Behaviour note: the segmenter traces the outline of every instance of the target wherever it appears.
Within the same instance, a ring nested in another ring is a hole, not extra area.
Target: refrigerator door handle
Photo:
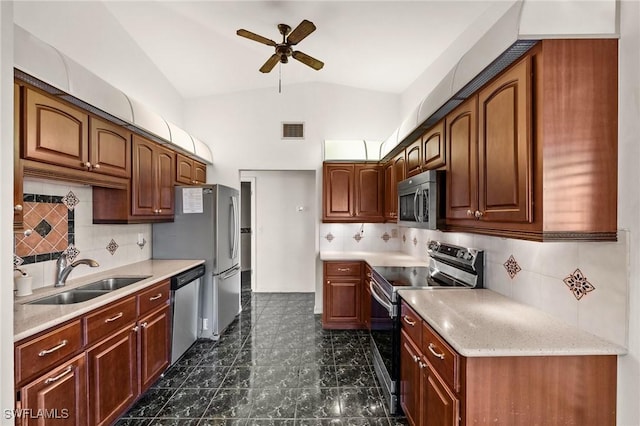
[[[240,270],[240,266],[236,266],[222,275],[220,278],[222,279],[220,280],[225,280],[236,275],[237,275]]]
[[[232,260],[236,258],[238,254],[238,247],[239,243],[238,239],[239,227],[238,201],[236,197],[232,195],[232,213],[233,219],[232,224],[233,222],[232,231],[233,235],[232,236],[232,245],[231,254]]]

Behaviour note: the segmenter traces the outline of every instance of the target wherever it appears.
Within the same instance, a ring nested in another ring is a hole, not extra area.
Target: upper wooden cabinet
[[[480,90],[476,95],[446,117],[447,164],[447,228],[454,231],[472,232],[542,241],[563,240],[615,240],[617,229],[617,41],[613,39],[593,40],[543,40],[524,57]]]
[[[422,170],[422,139],[420,138],[414,142],[405,149],[406,173],[407,177],[413,176],[420,173]]]
[[[132,185],[132,214],[143,216],[174,216],[174,192],[173,187],[174,177],[174,152],[159,145],[136,135],[134,141]]]
[[[324,163],[323,168],[323,222],[380,222],[384,221],[383,212],[384,207],[383,200],[383,168],[377,164],[363,163]]]
[[[90,148],[89,152],[90,156],[89,169],[95,172],[127,178],[131,177],[131,132],[123,128],[94,117],[90,117]]]
[[[206,183],[206,165],[179,153],[176,153],[176,169],[175,173],[176,179],[176,183],[191,185],[203,184]]]
[[[440,169],[446,166],[446,150],[444,126],[444,120],[442,120],[427,131],[421,138],[422,144],[422,170],[427,170]]]

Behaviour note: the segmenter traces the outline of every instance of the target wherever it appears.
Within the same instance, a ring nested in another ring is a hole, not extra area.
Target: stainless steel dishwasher
[[[171,282],[172,329],[172,345],[171,364],[174,364],[196,340],[198,335],[198,321],[200,302],[200,279],[205,273],[205,265],[200,265],[172,277]]]

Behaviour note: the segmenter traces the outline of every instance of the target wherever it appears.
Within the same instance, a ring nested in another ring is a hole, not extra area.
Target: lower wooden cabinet
[[[402,320],[400,363],[400,404],[411,426],[513,425],[528,426],[533,424],[611,426],[616,425],[616,395],[617,359],[616,355],[464,357],[458,353],[422,319],[416,320],[417,329],[403,320],[405,315],[412,312],[402,301]]]
[[[18,418],[16,423],[23,426],[36,425],[41,426],[59,424],[79,426],[88,425],[87,408],[87,377],[86,358],[84,352],[69,361],[50,371],[46,374],[19,388],[21,399],[22,416]]]
[[[17,423],[21,425],[36,425],[60,424],[82,426],[110,425],[131,406],[139,396],[155,382],[170,364],[171,344],[170,283],[167,279],[72,320],[19,342],[15,344],[16,386],[16,408],[26,410]]]
[[[103,425],[112,423],[138,396],[137,368],[137,334],[133,323],[126,326],[114,336],[107,338],[92,348],[87,352],[89,375],[89,391],[90,425]]]
[[[324,328],[337,329],[347,329],[362,328],[361,296],[362,278],[362,262],[358,261],[333,261],[324,263],[323,310],[323,314],[322,323]]]

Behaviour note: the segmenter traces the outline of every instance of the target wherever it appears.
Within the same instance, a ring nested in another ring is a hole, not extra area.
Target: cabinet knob
[[[162,213],[162,209],[158,209],[158,212],[159,214]]]
[[[474,215],[473,211],[469,209],[468,211],[467,209],[466,215],[470,217],[474,216]]]
[[[476,210],[474,215],[476,219],[481,219],[481,218],[484,214],[484,213],[478,210]]]
[[[86,162],[82,164],[86,167],[86,168],[91,169],[91,165],[92,166],[90,162]]]
[[[426,366],[426,364],[421,362],[421,361],[417,364],[419,364],[419,368],[422,369],[424,369]]]
[[[23,206],[20,204],[18,204],[14,206],[14,210],[15,212],[19,212],[23,211]]]
[[[92,167],[95,169],[99,169],[100,168],[100,164],[96,164]]]
[[[327,284],[330,284],[332,282],[329,280],[327,280]]]
[[[26,229],[23,233],[24,236],[27,237],[31,235],[33,231],[32,229]]]
[[[140,327],[145,328],[147,328],[148,323],[146,322],[144,322],[140,324]]]
[[[420,357],[416,355],[413,355],[413,358],[414,362],[418,362],[420,361]]]

